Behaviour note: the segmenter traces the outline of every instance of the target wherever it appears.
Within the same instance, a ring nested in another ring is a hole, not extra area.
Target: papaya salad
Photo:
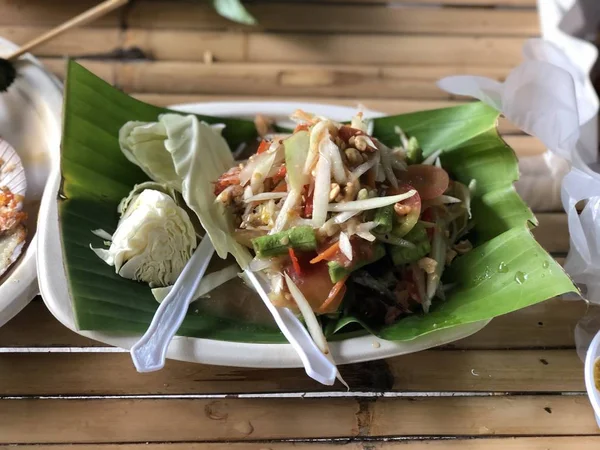
[[[348,125],[301,111],[296,111],[291,117],[297,125],[291,135],[266,133],[255,154],[223,174],[214,184],[215,200],[225,205],[234,223],[234,236],[237,242],[251,249],[255,257],[248,268],[266,278],[271,288],[270,299],[276,305],[298,310],[300,294],[316,315],[334,315],[342,309],[351,310],[369,324],[390,324],[409,314],[428,312],[433,302],[443,301],[447,288],[441,281],[444,270],[456,256],[469,251],[473,247],[466,237],[470,229],[470,200],[473,183],[469,186],[451,178],[440,162],[441,149],[424,157],[416,137],[407,135],[397,126],[400,145],[391,149],[373,136],[369,121],[359,112]]]

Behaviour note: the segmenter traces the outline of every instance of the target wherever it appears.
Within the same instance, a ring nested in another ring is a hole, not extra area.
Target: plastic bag
[[[591,305],[586,314],[577,324],[575,332],[575,339],[578,354],[583,361],[589,345],[594,336],[600,329],[600,174],[594,172],[586,167],[582,170],[575,167],[563,179],[562,194],[562,200],[564,208],[568,215],[568,221],[570,237],[570,250],[564,265],[565,269],[576,283],[584,285],[587,291],[585,297]],[[579,214],[576,207],[579,201],[585,201],[585,205]]]

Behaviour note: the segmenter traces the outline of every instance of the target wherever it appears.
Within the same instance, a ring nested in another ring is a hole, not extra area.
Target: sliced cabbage
[[[233,279],[238,277],[239,268],[235,263],[222,269],[205,275],[202,279],[193,297],[194,300],[204,297],[212,291],[223,284]],[[173,286],[169,286],[152,289],[152,294],[160,304],[168,294],[172,290]]]
[[[117,211],[122,218],[129,205],[132,201],[136,200],[139,195],[145,190],[149,189],[165,193],[175,200],[178,206],[183,206],[177,202],[176,193],[175,189],[170,186],[166,184],[162,184],[158,182],[150,181],[135,185],[127,197],[123,198],[118,206]]]
[[[129,121],[119,130],[119,142],[121,150],[126,158],[139,167],[154,181],[171,186],[180,192],[182,188],[182,181],[176,172],[172,158],[168,153],[164,151],[164,142],[167,137],[167,132],[163,123],[150,123],[134,121]]]
[[[152,287],[166,286],[174,283],[193,253],[197,243],[194,227],[186,211],[177,205],[171,196],[156,190],[146,189],[135,196],[124,211],[115,232],[112,236],[109,249],[91,249],[108,264],[115,267],[115,271],[122,277],[147,283]]]
[[[193,115],[165,114],[160,116],[157,123],[130,122],[124,125],[120,132],[121,148],[126,157],[145,171],[153,180],[165,183],[182,193],[183,198],[190,209],[194,211],[210,238],[218,255],[224,259],[229,252],[235,257],[240,267],[245,268],[252,259],[248,249],[235,241],[232,222],[224,204],[215,201],[212,183],[235,164],[229,148],[220,131],[199,120]]]

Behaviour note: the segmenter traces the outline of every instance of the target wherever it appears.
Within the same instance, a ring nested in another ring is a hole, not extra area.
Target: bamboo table
[[[169,361],[162,372],[137,375],[127,354],[81,337],[60,326],[38,298],[0,331],[0,448],[13,444],[33,449],[206,450],[278,450],[371,449],[568,449],[600,449],[600,437],[583,385],[582,365],[574,350],[573,329],[585,309],[584,304],[555,299],[497,319],[476,335],[442,348],[402,357],[341,367],[342,374],[355,390],[347,394],[341,387],[325,388],[309,380],[301,370],[266,370],[208,366]],[[88,27],[72,32],[41,48],[37,54],[59,77],[64,71],[63,55],[74,56],[94,72],[141,99],[159,104],[237,99],[296,99],[348,105],[362,104],[391,114],[453,104],[457,101],[435,87],[434,81],[445,74],[474,73],[502,79],[519,60],[522,40],[539,32],[534,0],[396,0],[396,7],[387,7],[381,0],[276,1],[255,0],[249,8],[261,23],[256,29],[234,25],[217,16],[208,3],[177,0],[142,0]],[[94,0],[0,0],[0,35],[20,43],[92,5]],[[561,213],[540,213],[536,238],[559,260],[568,250],[566,217]],[[501,132],[521,157],[545,150],[535,139],[518,133],[510,124],[500,123]]]

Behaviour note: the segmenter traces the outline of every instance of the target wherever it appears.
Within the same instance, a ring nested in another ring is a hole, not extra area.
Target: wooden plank
[[[0,357],[0,395],[7,396],[69,395],[78,396],[101,395],[147,395],[222,394],[248,393],[328,391],[332,389],[321,385],[308,378],[303,369],[255,369],[213,366],[171,361],[161,371],[142,375],[136,373],[128,353],[31,353],[2,353]],[[353,391],[376,391],[422,392],[429,391],[466,392],[542,392],[585,391],[582,374],[583,366],[574,349],[564,350],[472,350],[468,351],[448,350],[432,350],[376,362],[341,366],[340,372]],[[333,390],[346,390],[338,382]],[[41,376],[45,373],[52,373],[51,377]],[[439,369],[444,368],[442,378]]]
[[[521,435],[598,434],[598,429],[587,397],[536,396],[532,397],[460,398],[445,398],[438,401],[431,398],[421,398],[397,401],[385,399],[375,403],[371,410],[371,426],[368,432],[370,436],[411,434],[429,435]]]
[[[193,4],[188,3],[185,8],[173,8],[173,1],[164,1],[140,2],[134,3],[127,17],[127,25],[134,28],[193,29],[243,29],[247,31],[263,30],[289,32],[302,31],[312,31],[334,33],[401,33],[467,35],[480,35],[531,36],[539,34],[538,16],[534,9],[447,8],[425,8],[417,4],[398,7],[383,5],[342,5],[338,4],[255,2],[247,5],[248,10],[257,20],[257,26],[242,26],[219,16],[211,5],[200,3]]]
[[[587,307],[585,302],[567,300],[553,299],[494,319],[491,323],[482,330],[472,336],[448,345],[449,348],[473,349],[488,349],[492,348],[503,349],[554,347],[574,347],[574,333],[577,322],[584,316]]]
[[[35,54],[42,56],[56,56],[71,55],[76,56],[98,54],[104,54],[112,52],[120,47],[121,33],[121,29],[110,27],[108,28],[80,28],[74,29],[62,35],[35,49]],[[40,35],[49,29],[48,27],[20,26],[0,26],[0,36],[18,44],[22,44]]]
[[[533,234],[538,241],[548,252],[555,253],[567,253],[569,249],[569,238],[567,218],[566,214],[562,213],[541,213],[536,215],[539,221],[539,226],[533,230]]]
[[[50,2],[46,0],[0,0],[0,25],[5,26],[55,26],[64,22],[98,4],[98,0],[65,0]],[[92,22],[94,27],[103,26],[119,26],[120,22],[120,17],[125,10],[121,9],[110,13]]]
[[[475,61],[481,66],[511,67],[520,63],[523,38],[497,37],[419,36],[356,35],[346,34],[326,35],[304,34],[249,34],[247,44],[247,60],[259,62],[276,62],[331,63],[406,65],[448,65],[452,64],[468,66]],[[183,46],[183,40],[192,38],[200,33],[180,32],[174,38]],[[181,55],[181,60],[192,60],[192,55]]]
[[[591,405],[585,396],[540,396],[505,397],[449,397],[354,399],[349,398],[261,399],[233,399],[157,400],[153,399],[51,400],[22,399],[0,401],[0,434],[3,443],[99,443],[221,441],[352,437],[413,436],[417,435],[436,436],[567,435],[572,434],[595,435],[598,431]]]
[[[474,34],[480,32],[484,34],[537,33],[538,27],[534,0],[398,0],[391,2],[380,0],[327,0],[321,4],[314,2],[276,3],[263,0],[246,6],[258,20],[258,26],[263,29],[304,30],[323,30],[348,32],[357,31],[392,32],[429,32],[436,33],[453,32]],[[136,1],[132,6],[112,13],[95,21],[93,26],[115,26],[121,23],[131,27],[192,28],[197,29],[235,27],[240,25],[220,17],[210,6],[183,1],[144,1]],[[0,25],[54,26],[99,3],[93,0],[61,0],[50,5],[45,0],[0,0]],[[482,6],[513,6],[530,7],[515,10],[480,8]],[[419,6],[436,5],[461,6],[461,8],[432,8]],[[469,22],[469,27],[458,27]],[[160,22],[154,19],[160,16]]]
[[[361,97],[383,98],[448,99],[456,97],[436,87],[436,80],[449,75],[469,73],[501,80],[508,72],[507,68],[440,66],[414,66],[389,69],[375,66],[253,63],[222,63],[208,64],[193,62],[148,62],[106,63],[117,67],[117,84],[130,92],[155,92],[179,94],[278,95],[344,97],[352,98]]]
[[[508,74],[512,67],[508,66],[480,65],[472,61],[467,65],[456,62],[445,64],[403,65],[392,66],[388,64],[381,66],[382,77],[386,78],[402,80],[411,79],[425,79],[434,82],[443,77],[455,75],[477,75],[489,77],[502,82]]]
[[[344,443],[336,442],[283,442],[255,443],[251,442],[237,443],[171,443],[111,444],[23,445],[19,446],[19,450],[367,450],[519,450],[555,450],[572,448],[579,450],[597,450],[600,446],[600,436],[556,436],[552,437],[494,437],[434,440],[421,438],[413,440],[404,440],[400,442],[388,441],[356,441]],[[14,446],[0,446],[2,450],[14,450]]]
[[[520,51],[523,43],[523,38],[503,37],[416,36],[329,34],[259,33],[209,32],[186,30],[152,30],[133,28],[125,31],[124,47],[138,47],[151,58],[173,61],[204,61],[206,52],[211,53],[217,61],[291,62],[316,63],[326,63],[406,65],[456,65],[469,66],[476,60],[481,66],[512,67],[521,61]]]
[[[444,100],[456,97],[437,88],[436,81],[443,77],[454,74],[471,74],[490,77],[501,81],[508,72],[507,68],[444,66],[416,66],[389,68],[373,66],[365,67],[353,65],[280,64],[258,63],[226,63],[206,64],[198,62],[154,61],[121,62],[108,60],[94,61],[95,71],[115,73],[114,82],[129,92],[155,92],[174,94],[277,95],[345,97],[354,99],[358,97],[385,98],[406,98]],[[44,63],[59,76],[64,76],[64,65],[51,58],[43,58]],[[81,60],[85,65],[88,60]]]
[[[233,32],[207,32],[172,30],[159,30],[129,29],[125,31],[123,47],[136,47],[140,49],[150,58],[161,60],[203,61],[207,53],[219,61],[240,61],[246,59],[246,52],[247,38],[245,34]]]
[[[45,306],[40,297],[37,297],[18,314],[6,324],[0,328],[0,347],[35,347],[39,346],[52,347],[88,347],[101,345],[105,345],[79,335],[65,327],[56,319],[52,315]]]
[[[159,443],[125,444],[35,445],[20,445],[19,450],[367,450],[518,450],[555,450],[573,448],[579,450],[596,450],[600,444],[600,436],[555,436],[557,437],[483,438],[450,439],[434,440],[426,439],[404,440],[400,442],[388,441],[356,441],[344,443],[334,442],[282,442],[256,443],[249,442],[239,443]],[[0,446],[2,450],[14,450],[13,446]]]
[[[574,331],[576,323],[585,313],[586,307],[584,302],[553,299],[495,319],[486,327],[474,335],[451,344],[447,347],[457,349],[512,349],[574,347]],[[93,347],[105,345],[78,335],[64,327],[50,314],[41,301],[37,299],[22,312],[0,329],[0,347]]]
[[[116,84],[116,68],[114,64],[96,60],[78,59],[77,62],[110,84]],[[41,58],[41,60],[47,69],[64,81],[67,67],[67,60],[62,58]]]
[[[433,350],[386,360],[393,380],[393,391],[436,391],[537,392],[584,391],[583,376],[583,365],[574,350],[492,351],[463,351]],[[442,367],[443,377],[440,372]]]
[[[522,157],[536,156],[545,153],[547,149],[545,145],[538,139],[532,136],[526,135],[508,135],[502,137],[510,147],[514,149],[517,156]]]

